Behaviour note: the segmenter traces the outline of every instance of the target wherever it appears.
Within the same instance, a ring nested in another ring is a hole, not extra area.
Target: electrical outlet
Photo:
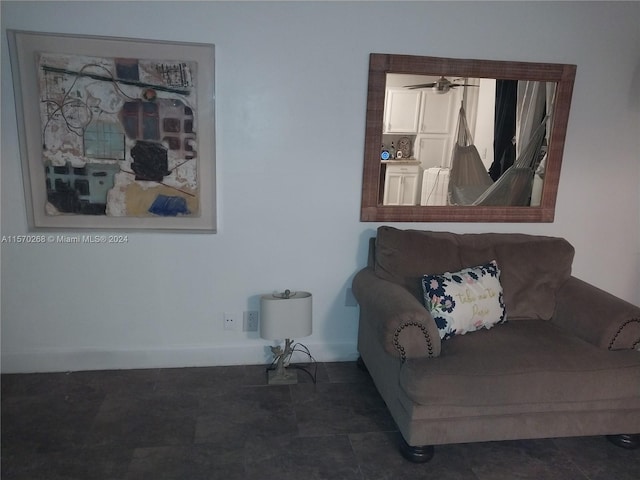
[[[245,311],[243,319],[243,331],[248,332],[254,332],[258,331],[259,315],[258,311]]]
[[[239,320],[239,314],[235,313],[231,313],[225,312],[223,315],[223,326],[224,330],[228,330],[233,331],[238,330]]]

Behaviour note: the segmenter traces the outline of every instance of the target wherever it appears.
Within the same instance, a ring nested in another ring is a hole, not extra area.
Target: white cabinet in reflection
[[[424,134],[451,134],[456,125],[456,115],[460,106],[460,90],[456,89],[452,89],[446,94],[439,94],[429,90],[425,90],[421,98],[421,108],[420,129],[419,133]]]
[[[384,133],[387,134],[393,133],[414,134],[418,132],[419,121],[420,117],[421,93],[419,90],[396,89],[387,89],[386,94],[384,120]]]
[[[422,170],[417,161],[412,162],[404,162],[396,164],[392,162],[388,162],[386,166],[383,201],[383,205],[418,205],[419,198]]]
[[[416,158],[419,160],[424,169],[435,167],[449,167],[453,144],[452,138],[440,135],[419,135],[416,140],[415,145]]]

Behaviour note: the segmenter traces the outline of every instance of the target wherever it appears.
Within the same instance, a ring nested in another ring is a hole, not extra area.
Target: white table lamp
[[[312,295],[308,292],[292,292],[288,290],[282,293],[262,295],[260,301],[261,310],[260,319],[260,335],[262,339],[286,341],[284,351],[280,346],[271,347],[274,357],[275,369],[269,371],[269,384],[288,384],[297,383],[297,375],[286,370],[284,366],[285,359],[289,358],[293,351],[293,338],[305,337],[312,334]]]

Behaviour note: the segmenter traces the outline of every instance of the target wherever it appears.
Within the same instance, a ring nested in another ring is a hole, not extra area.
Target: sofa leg
[[[416,446],[411,446],[402,438],[401,440],[400,451],[404,458],[408,460],[413,463],[424,463],[429,462],[433,458],[434,454],[434,448],[432,445]]]
[[[620,434],[618,435],[608,435],[607,438],[610,442],[619,447],[627,449],[636,449],[640,447],[640,434]]]

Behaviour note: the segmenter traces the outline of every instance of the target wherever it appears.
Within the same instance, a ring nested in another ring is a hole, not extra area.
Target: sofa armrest
[[[366,267],[355,275],[353,282],[353,292],[360,306],[360,328],[369,328],[374,329],[375,335],[388,353],[400,358],[404,361],[409,358],[430,357],[440,356],[441,344],[438,329],[431,315],[426,309],[407,289],[400,285],[380,278],[376,275],[371,267]]]
[[[640,308],[573,276],[558,290],[556,309],[551,321],[563,328],[569,330],[579,337],[599,347],[611,350],[629,349],[636,348],[640,345]]]

